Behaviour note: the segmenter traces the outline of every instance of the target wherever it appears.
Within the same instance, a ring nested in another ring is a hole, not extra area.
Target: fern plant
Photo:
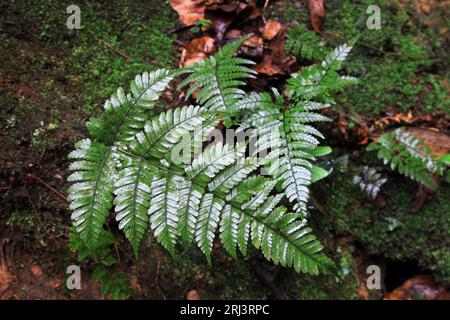
[[[353,179],[353,183],[359,186],[361,190],[367,194],[367,195],[373,199],[375,199],[381,190],[381,187],[387,182],[387,178],[383,177],[383,175],[373,168],[369,168],[368,166],[364,166],[362,170],[362,175],[354,175]]]
[[[309,30],[307,28],[304,24],[300,24],[293,28],[289,28],[287,34],[286,45],[286,49],[287,53],[291,53],[300,58],[305,60],[314,61],[319,61],[323,59],[326,53],[323,45],[322,40],[316,33]]]
[[[273,88],[273,97],[267,93],[252,93],[234,105],[234,111],[248,110],[250,115],[242,121],[240,130],[253,129],[254,135],[258,137],[256,144],[255,154],[264,150],[271,149],[267,159],[272,162],[269,171],[281,184],[289,201],[293,203],[294,211],[306,218],[307,208],[309,197],[309,185],[327,176],[329,172],[313,164],[316,158],[332,152],[330,147],[319,146],[319,138],[325,138],[311,123],[331,120],[318,112],[331,106],[334,102],[330,95],[332,91],[356,80],[349,77],[342,77],[337,73],[352,48],[345,44],[328,54],[322,64],[303,68],[300,73],[294,75],[289,79],[285,96],[281,95],[277,90]]]
[[[337,75],[337,71],[350,50],[350,46],[343,46],[332,52],[320,66],[305,68],[311,70],[294,75],[288,85],[288,94],[285,98],[274,89],[273,97],[267,93],[246,93],[239,87],[257,74],[248,67],[254,62],[234,56],[243,39],[225,46],[213,57],[177,71],[161,70],[140,75],[132,82],[128,95],[120,88],[105,104],[104,117],[90,120],[87,125],[91,137],[78,142],[75,150],[69,156],[73,161],[70,167],[73,172],[68,180],[73,183],[69,190],[73,223],[82,240],[89,246],[95,247],[110,211],[114,206],[115,218],[137,256],[140,242],[149,226],[156,240],[174,256],[179,245],[188,246],[195,242],[210,263],[213,244],[217,234],[226,251],[236,258],[238,250],[246,256],[249,242],[260,249],[265,257],[275,263],[307,273],[316,274],[330,270],[334,264],[323,252],[323,246],[306,224],[306,218],[309,184],[326,176],[327,172],[313,164],[316,157],[330,152],[331,148],[318,146],[322,134],[308,123],[329,119],[314,111],[329,107],[331,99],[326,83],[333,83],[331,90],[350,80]],[[211,143],[205,147],[215,126],[226,118],[238,122],[241,130],[252,127],[259,133],[257,151],[267,148],[271,149],[269,156],[260,159],[255,152],[246,157],[247,143]],[[180,75],[186,76],[180,87],[188,87],[187,97],[196,93],[196,104],[156,113],[159,97],[172,79]],[[293,213],[280,204],[284,194],[293,204]],[[264,167],[270,167],[271,176],[263,176],[257,171]],[[279,183],[286,192],[277,194],[275,187]],[[272,165],[277,154],[280,158],[279,165]],[[280,136],[269,134],[275,127]]]
[[[429,147],[425,146],[422,139],[417,138],[402,128],[399,128],[395,130],[387,133],[378,138],[378,143],[374,142],[369,145],[367,151],[377,151],[378,158],[382,160],[385,165],[389,165],[392,170],[396,170],[400,173],[421,183],[431,189],[436,189],[437,185],[431,174],[443,176],[446,181],[450,181],[447,168],[449,164],[448,155],[442,157],[438,160],[432,153]]]

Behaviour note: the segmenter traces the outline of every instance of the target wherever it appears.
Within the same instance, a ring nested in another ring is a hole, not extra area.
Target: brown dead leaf
[[[130,286],[135,292],[141,291],[141,286],[140,286],[138,277],[134,274],[130,277]]]
[[[285,49],[286,27],[281,23],[276,27],[280,29],[277,30],[277,34],[270,40],[266,46],[267,47],[264,51],[263,61],[253,68],[257,72],[270,76],[277,75],[275,74],[285,75],[294,72],[297,67],[295,57],[286,54]]]
[[[442,296],[446,291],[444,287],[440,287],[434,282],[432,277],[428,275],[420,275],[412,278],[408,280],[401,286],[386,295],[384,299],[387,300],[416,300],[420,299],[433,300],[437,299]]]
[[[358,298],[364,300],[369,300],[369,295],[368,290],[364,282],[361,282],[358,291]]]
[[[230,25],[237,21],[241,25],[244,21],[253,19],[260,16],[259,10],[253,0],[244,2],[242,1],[230,1],[226,2],[222,1],[207,6],[205,13],[205,19],[212,21],[212,27],[215,32],[217,40],[221,41],[227,32]]]
[[[212,37],[208,36],[202,36],[202,37],[194,39],[187,44],[182,51],[180,65],[181,67],[185,67],[194,63],[205,59],[216,52],[217,48],[216,49],[215,41]]]
[[[280,31],[284,28],[283,24],[276,20],[270,20],[265,24],[263,32],[263,36],[265,40],[271,40],[276,36],[277,36]]]
[[[429,147],[432,151],[432,153],[439,157],[450,153],[450,136],[444,133],[420,128],[407,128],[406,131],[418,138],[423,140],[423,144]]]
[[[233,22],[235,18],[236,14],[235,12],[224,12],[220,10],[216,10],[212,11],[211,10],[207,10],[205,14],[205,18],[211,21],[212,21],[212,27],[216,34],[216,36],[219,41],[223,39],[229,27]]]
[[[269,76],[273,76],[273,75],[282,73],[282,71],[280,67],[273,63],[273,60],[271,55],[269,54],[265,54],[263,58],[263,61],[255,67],[253,69],[259,73],[264,74]]]
[[[8,289],[11,282],[12,278],[10,274],[7,270],[7,268],[0,265],[0,296]]]
[[[197,290],[190,290],[187,294],[187,295],[186,299],[189,300],[201,300],[201,297]]]
[[[418,189],[416,193],[413,202],[412,200],[410,211],[413,213],[418,213],[422,208],[426,201],[433,196],[436,192],[426,187],[422,184],[419,184]],[[439,177],[430,174],[431,177],[437,186],[439,186]]]
[[[312,26],[313,30],[316,32],[320,32],[325,16],[324,0],[308,0],[308,4],[310,13],[310,19]]]
[[[203,19],[206,7],[205,0],[170,0],[170,6],[178,13],[181,23],[185,25],[191,25],[198,21],[199,19]]]
[[[263,55],[264,48],[264,44],[263,40],[259,35],[253,34],[248,39],[244,41],[242,46],[240,49],[240,53],[246,56],[254,59],[261,58]]]

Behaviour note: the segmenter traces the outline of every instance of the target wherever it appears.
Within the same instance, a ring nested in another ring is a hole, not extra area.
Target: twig
[[[167,298],[163,291],[160,288],[158,282],[158,280],[160,272],[160,260],[158,256],[157,265],[157,270],[155,278],[155,285],[160,294],[163,296],[164,300],[167,300]]]
[[[2,239],[0,241],[0,250],[1,262],[1,266],[5,271],[7,268],[6,257],[4,253],[4,247],[5,241],[6,240]]]
[[[68,200],[66,196],[45,182],[40,178],[35,175],[32,175],[32,177],[36,179],[36,180],[42,184],[47,188],[60,197],[60,198],[66,202],[68,202]]]
[[[262,12],[262,18],[264,23],[266,23],[265,14],[265,12],[269,4],[270,0],[265,0],[265,1]]]
[[[165,33],[166,36],[169,36],[175,33],[177,33],[184,30],[189,29],[195,26],[195,24],[190,24],[192,25],[182,25],[174,28],[170,30]]]
[[[99,40],[106,46],[117,54],[125,59],[128,63],[131,62],[132,62],[132,58],[127,55],[121,51],[115,48],[110,44],[107,42],[103,40]]]
[[[114,247],[116,255],[117,255],[118,262],[120,265],[121,261],[120,254],[116,243],[114,243]],[[106,226],[110,233],[113,234],[112,230],[111,229],[107,223],[105,223]]]

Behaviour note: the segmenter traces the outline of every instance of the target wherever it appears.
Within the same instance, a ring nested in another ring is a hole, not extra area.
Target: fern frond
[[[181,206],[178,213],[179,217],[178,230],[181,240],[186,247],[192,243],[195,233],[196,229],[196,225],[199,213],[200,208],[200,204],[204,193],[205,192],[203,188],[189,181],[188,181],[179,188],[180,204]]]
[[[145,122],[152,113],[152,108],[166,87],[173,78],[173,72],[166,69],[160,69],[149,73],[145,72],[141,75],[136,76],[135,80],[131,82],[130,89],[131,93],[127,95],[121,87],[104,104],[104,115],[103,119],[95,118],[90,119],[86,126],[93,137],[104,144],[109,145],[128,142],[133,139],[135,134],[142,129]]]
[[[423,141],[415,137],[411,134],[407,132],[402,128],[398,128],[392,132],[389,132],[383,135],[378,139],[378,143],[373,142],[368,147],[368,151],[376,150],[379,159],[383,160],[385,165],[389,164],[391,170],[397,170],[400,174],[404,175],[421,183],[431,189],[437,189],[436,183],[432,178],[431,174],[435,174],[439,176],[444,176],[447,169],[446,165],[438,161],[436,161],[430,149],[423,145]]]
[[[157,117],[145,124],[144,129],[137,134],[134,140],[131,144],[131,149],[137,154],[144,156],[150,156],[159,159],[167,158],[172,155],[167,152],[180,141],[181,137],[193,131],[197,128],[202,128],[205,130],[205,124],[213,124],[212,115],[201,106],[191,106],[179,108],[162,113]]]
[[[76,145],[77,149],[69,154],[69,158],[76,160],[70,166],[70,170],[74,171],[67,180],[73,183],[69,190],[70,209],[73,211],[71,217],[73,224],[80,235],[82,240],[93,247],[97,245],[103,226],[112,204],[112,195],[114,179],[116,174],[114,160],[111,149],[104,145],[98,142],[87,139],[79,141]]]
[[[150,73],[146,72],[137,76],[131,85],[131,93],[127,95],[121,88],[104,104],[104,118],[93,118],[87,123],[87,127],[93,139],[92,143],[87,140],[78,144],[77,149],[69,155],[69,158],[80,160],[71,164],[71,168],[74,172],[71,176],[70,181],[77,182],[69,190],[69,197],[73,211],[72,220],[83,240],[89,245],[95,246],[109,210],[112,206],[112,195],[116,174],[116,158],[120,158],[120,154],[116,152],[116,148],[129,142],[140,129],[151,114],[149,110],[155,103],[173,77],[172,72],[164,68]],[[133,240],[135,245],[137,240]]]
[[[286,213],[282,208],[278,208],[262,218],[256,219],[252,222],[251,231],[252,241],[256,248],[260,248],[267,259],[286,267],[292,266],[298,272],[303,272],[316,275],[322,272],[327,272],[333,265],[332,261],[327,257],[321,253],[323,247],[316,237],[311,234],[311,229],[305,226],[304,222],[298,219],[298,215],[291,213]]]
[[[238,211],[230,205],[226,205],[222,213],[220,224],[220,229],[219,229],[221,241],[225,249],[228,253],[234,257],[236,257],[236,249],[238,241],[238,235],[240,215]]]
[[[297,73],[292,75],[292,76],[287,82],[287,86],[289,98],[293,100],[309,101],[315,98],[319,98],[326,103],[335,103],[331,96],[332,92],[342,88],[347,85],[355,83],[356,79],[352,77],[342,77],[337,73],[341,68],[343,63],[348,56],[353,46],[346,44],[344,44],[335,49],[327,55],[320,65],[314,65],[303,68]]]
[[[148,213],[151,228],[154,232],[154,235],[161,244],[164,247],[172,254],[174,254],[178,236],[177,229],[177,225],[179,220],[178,216],[179,204],[179,197],[177,189],[178,184],[183,183],[181,178],[177,176],[172,176],[164,174],[158,174],[160,175],[155,175],[151,183],[151,199],[150,206]]]
[[[370,168],[364,165],[361,175],[355,175],[353,178],[353,183],[359,186],[361,190],[367,194],[367,195],[373,199],[375,199],[380,191],[383,184],[387,183],[387,178],[385,178],[373,168]]]
[[[288,53],[292,53],[296,56],[302,58],[300,59],[315,61],[324,59],[324,50],[323,43],[321,37],[314,32],[308,30],[305,25],[301,24],[293,28],[289,28],[286,41],[286,50]]]
[[[193,160],[192,165],[186,167],[186,172],[192,180],[201,185],[209,183],[216,175],[219,172],[228,166],[232,164],[238,159],[242,157],[245,151],[245,143],[240,143],[234,148],[227,144],[223,145],[220,141],[210,146],[195,159]]]
[[[230,110],[232,106],[244,96],[245,92],[237,87],[246,84],[242,79],[253,78],[256,72],[246,66],[254,65],[254,61],[233,57],[239,47],[245,39],[244,38],[223,46],[214,56],[191,65],[181,70],[179,74],[190,74],[180,85],[179,88],[190,86],[187,92],[186,99],[199,89],[196,101],[204,107],[208,109],[222,111]]]
[[[219,223],[221,212],[224,206],[224,201],[216,197],[210,193],[208,193],[203,196],[200,206],[197,224],[196,225],[196,232],[195,237],[198,245],[207,258],[208,262],[211,263],[211,259],[210,255],[216,230]]]
[[[137,257],[139,245],[146,231],[148,222],[148,217],[147,213],[150,206],[150,186],[155,169],[148,164],[141,160],[133,159],[129,159],[129,163],[122,168],[119,172],[114,191],[115,196],[114,203],[115,205],[116,219],[119,223],[119,229],[124,231],[125,235],[130,242]]]
[[[306,208],[309,197],[309,187],[312,178],[311,174],[312,162],[316,158],[310,153],[320,144],[316,137],[323,137],[319,131],[306,123],[318,121],[328,121],[329,119],[317,113],[305,110],[329,106],[310,102],[306,102],[292,108],[286,108],[284,99],[276,91],[275,101],[268,101],[267,97],[259,98],[260,102],[251,116],[242,123],[241,130],[249,128],[255,129],[254,134],[257,138],[255,154],[267,149],[272,149],[269,158],[278,162],[273,165],[270,172],[274,175],[274,179],[280,179],[288,199],[294,203],[294,210],[306,212]]]

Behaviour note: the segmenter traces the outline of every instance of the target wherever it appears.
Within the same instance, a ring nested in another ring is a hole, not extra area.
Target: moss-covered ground
[[[175,27],[177,17],[164,0],[140,1],[78,1],[81,11],[81,30],[66,29],[67,3],[53,0],[28,1],[18,0],[0,4],[0,122],[2,150],[1,165],[9,168],[8,179],[13,175],[18,181],[15,186],[6,190],[0,203],[0,227],[8,231],[0,235],[14,249],[16,257],[28,255],[48,273],[62,274],[66,265],[76,261],[67,248],[68,211],[65,203],[38,182],[30,184],[20,179],[30,169],[58,190],[65,191],[66,157],[75,140],[85,136],[84,121],[101,110],[103,101],[120,86],[126,86],[135,74],[148,70],[176,65],[179,51],[165,32]],[[135,275],[139,283],[135,298],[184,298],[189,290],[196,289],[203,298],[255,299],[288,297],[302,299],[345,299],[358,297],[361,271],[355,257],[361,249],[338,240],[352,236],[367,254],[397,261],[412,261],[444,283],[450,283],[449,204],[450,189],[446,185],[414,215],[409,209],[417,186],[409,180],[393,174],[382,193],[388,204],[381,210],[351,183],[350,173],[335,173],[315,187],[314,193],[325,212],[313,212],[312,225],[338,266],[336,275],[313,277],[271,266],[256,252],[251,252],[248,258],[231,259],[216,247],[211,267],[198,250],[186,252],[174,260],[153,241],[148,244],[148,249],[137,263],[121,250],[122,261],[115,269]],[[444,35],[450,26],[449,20],[437,15],[442,21],[432,23],[411,5],[399,6],[396,1],[378,1],[382,11],[382,30],[365,30],[366,8],[372,1],[327,1],[327,13],[322,37],[325,45],[330,48],[360,33],[360,41],[346,67],[348,72],[360,78],[360,84],[343,92],[338,98],[340,103],[360,114],[377,116],[388,110],[419,113],[449,109],[449,40]],[[308,12],[298,8],[294,1],[284,1],[286,23],[296,21],[308,25]],[[17,296],[31,298],[55,297],[28,291],[17,285]],[[19,263],[16,272],[28,272],[29,266]],[[366,159],[352,159],[355,169]],[[129,61],[109,47],[105,43],[129,57]],[[64,290],[56,289],[56,297],[61,297]],[[91,296],[80,294],[80,298]]]
[[[359,78],[359,85],[344,91],[338,102],[363,115],[376,115],[388,111],[406,112],[410,109],[414,113],[429,112],[437,110],[450,111],[450,102],[449,63],[448,54],[450,43],[448,33],[450,22],[445,13],[436,6],[432,6],[430,13],[415,10],[417,1],[394,1],[384,0],[376,2],[380,9],[381,29],[367,29],[366,22],[369,16],[366,9],[375,2],[369,0],[340,0],[327,3],[327,10],[322,32],[325,47],[333,47],[356,36],[360,37],[356,46],[346,67],[349,73]],[[308,24],[309,17],[305,11],[297,9],[294,2],[287,1],[287,20]]]

